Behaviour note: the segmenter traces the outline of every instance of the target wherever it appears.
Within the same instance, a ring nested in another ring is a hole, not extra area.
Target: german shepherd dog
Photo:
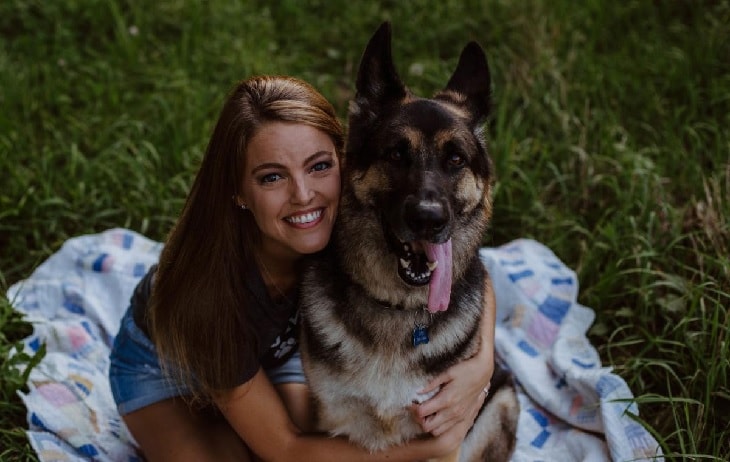
[[[362,57],[356,83],[356,96],[350,107],[346,153],[343,168],[343,189],[338,218],[330,246],[306,269],[301,297],[301,352],[305,373],[315,399],[319,430],[348,437],[373,452],[424,435],[408,408],[420,398],[417,393],[433,378],[457,362],[473,356],[480,346],[483,309],[496,310],[486,270],[477,253],[491,215],[492,171],[481,128],[490,106],[490,75],[483,49],[474,41],[463,49],[457,68],[444,89],[430,99],[417,97],[402,83],[392,61],[390,24],[384,22],[371,38]],[[448,460],[508,461],[514,447],[518,405],[511,377],[497,366],[489,396],[459,452]]]

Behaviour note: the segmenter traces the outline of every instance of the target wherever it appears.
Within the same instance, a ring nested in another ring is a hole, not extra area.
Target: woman
[[[482,390],[492,375],[493,314],[486,322],[485,347],[475,358],[453,367],[427,387],[427,391],[442,386],[441,392],[413,410],[433,438],[419,440],[372,455],[343,439],[304,433],[310,429],[309,397],[296,347],[296,291],[302,258],[326,248],[334,224],[340,193],[340,160],[344,144],[342,130],[331,105],[307,83],[288,77],[255,77],[239,83],[226,101],[180,217],[168,238],[158,265],[139,283],[114,343],[110,375],[113,394],[124,420],[148,460],[245,460],[338,461],[417,460],[447,454],[460,443],[484,399]]]

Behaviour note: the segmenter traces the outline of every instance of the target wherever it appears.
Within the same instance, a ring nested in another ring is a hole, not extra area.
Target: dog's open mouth
[[[415,241],[402,243],[397,254],[399,262],[398,269],[398,274],[406,283],[416,286],[429,285],[428,310],[433,313],[446,310],[449,304],[452,280],[452,250],[451,239],[441,244],[435,244],[425,241]]]
[[[399,253],[399,275],[406,283],[418,286],[427,284],[429,282],[433,272],[438,266],[438,261],[430,261],[425,253],[424,244],[420,241],[416,241],[409,243],[403,243],[402,252]]]

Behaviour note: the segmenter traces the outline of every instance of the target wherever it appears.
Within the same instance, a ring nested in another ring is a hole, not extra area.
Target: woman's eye
[[[321,161],[323,162],[318,162],[313,166],[311,170],[316,172],[323,171],[330,169],[332,167],[332,163],[327,161]]]
[[[262,184],[267,184],[275,182],[282,178],[278,173],[272,173],[261,176],[258,181]]]

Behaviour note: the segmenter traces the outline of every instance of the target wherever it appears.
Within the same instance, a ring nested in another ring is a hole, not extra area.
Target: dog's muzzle
[[[390,217],[384,217],[383,225],[391,248],[398,258],[398,273],[402,280],[410,285],[419,286],[428,284],[433,273],[438,264],[430,250],[449,240],[450,234],[450,212],[448,208],[442,201],[438,200],[439,194],[434,189],[421,189],[417,193],[406,196],[402,201],[400,207],[392,207]]]

